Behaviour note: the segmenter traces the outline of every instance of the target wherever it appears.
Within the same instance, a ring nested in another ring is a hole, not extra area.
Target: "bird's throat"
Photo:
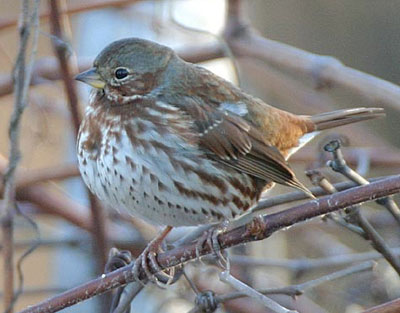
[[[105,89],[105,95],[109,101],[110,101],[113,106],[118,106],[127,104],[133,102],[133,101],[142,99],[146,96],[145,95],[139,94],[125,95],[118,92],[114,90],[109,90]]]

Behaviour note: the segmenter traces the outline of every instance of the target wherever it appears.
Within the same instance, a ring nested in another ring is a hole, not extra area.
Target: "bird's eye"
[[[122,79],[128,76],[129,73],[127,69],[125,68],[117,68],[115,71],[115,77],[118,79]]]

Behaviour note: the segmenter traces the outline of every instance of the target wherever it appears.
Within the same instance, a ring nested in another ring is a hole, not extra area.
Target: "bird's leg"
[[[148,280],[153,282],[157,284],[162,287],[171,284],[174,278],[175,270],[173,267],[168,274],[164,271],[163,271],[158,263],[157,258],[157,254],[159,251],[162,243],[165,238],[172,229],[172,226],[167,226],[159,235],[150,242],[141,254],[136,260],[133,269],[133,274],[139,282],[139,272],[140,266],[145,273]],[[152,268],[158,272],[154,276],[151,271]]]
[[[207,244],[211,251],[217,258],[221,266],[225,269],[229,267],[229,261],[224,250],[221,249],[218,239],[219,235],[227,230],[230,221],[225,221],[216,225],[205,231],[201,237],[198,240],[196,244],[196,255],[197,259],[200,259],[200,250]]]

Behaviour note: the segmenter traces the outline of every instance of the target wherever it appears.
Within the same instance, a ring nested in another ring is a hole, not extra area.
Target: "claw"
[[[169,226],[164,229],[162,233],[149,243],[145,249],[136,261],[134,266],[132,270],[132,273],[137,281],[139,281],[143,284],[145,283],[139,279],[140,273],[140,268],[144,271],[146,278],[150,281],[156,284],[161,288],[165,288],[172,283],[176,281],[175,269],[173,268],[167,272],[164,270],[162,270],[157,260],[157,254],[164,239],[171,230],[173,228]],[[156,271],[156,274],[152,274],[152,271]]]
[[[211,251],[217,258],[219,263],[222,268],[227,269],[229,268],[229,262],[228,258],[224,255],[227,251],[222,250],[219,243],[218,236],[222,233],[226,231],[229,222],[226,221],[204,232],[202,236],[198,240],[196,244],[196,258],[201,261],[200,250],[204,248],[204,244],[207,244]]]

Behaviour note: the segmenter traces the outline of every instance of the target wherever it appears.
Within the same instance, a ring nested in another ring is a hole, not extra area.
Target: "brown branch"
[[[51,32],[54,37],[52,41],[54,50],[58,60],[61,71],[61,78],[63,80],[69,107],[71,114],[75,136],[78,135],[81,118],[80,114],[77,94],[75,84],[72,77],[77,71],[76,65],[74,74],[73,67],[68,58],[68,50],[64,40],[63,31],[60,22],[61,18],[57,0],[49,0],[50,14],[50,26]],[[89,200],[93,227],[95,231],[93,232],[95,253],[97,255],[98,265],[98,272],[101,273],[107,261],[108,247],[106,232],[106,223],[105,214],[103,209],[96,200],[95,196],[86,188]]]
[[[275,41],[259,36],[242,21],[239,8],[242,1],[238,0],[230,0],[228,3],[228,13],[225,34],[226,41],[230,46],[234,54],[238,56],[244,56],[261,60],[281,70],[302,75],[311,79],[315,84],[315,89],[330,88],[340,88],[351,92],[372,105],[388,107],[396,110],[400,110],[400,89],[397,85],[376,77],[359,71],[346,66],[336,59],[332,57],[318,55]]]
[[[354,223],[359,225],[358,226],[365,232],[361,235],[365,238],[371,241],[372,246],[385,257],[385,259],[389,262],[400,276],[400,260],[390,249],[386,244],[384,240],[369,222],[367,218],[362,214],[358,206],[348,208],[348,215]],[[325,151],[332,152],[333,160],[329,161],[329,166],[336,172],[340,173],[352,181],[360,185],[368,185],[369,183],[366,179],[353,170],[347,165],[342,153],[340,140],[333,140],[324,147]],[[397,205],[393,202],[395,211],[390,211],[396,220],[397,222],[400,219]],[[325,179],[325,184],[327,191],[336,192],[335,188]],[[387,198],[382,198],[381,201],[389,199]]]
[[[74,164],[64,164],[55,166],[43,168],[33,169],[18,168],[16,172],[16,189],[24,188],[30,186],[49,181],[62,180],[69,178],[76,177],[80,175],[77,166]],[[8,161],[0,153],[0,177],[2,177],[6,171]],[[3,185],[0,180],[0,194],[4,193],[3,192]]]
[[[17,192],[16,197],[18,201],[26,201],[31,203],[38,207],[42,212],[59,217],[93,234],[95,232],[88,213],[88,208],[79,204],[62,194],[50,191],[42,185],[37,185],[19,189]]]
[[[264,216],[249,223],[226,232],[219,236],[220,245],[223,249],[248,242],[265,239],[277,231],[303,221],[356,204],[367,201],[370,201],[400,192],[400,174],[395,176],[377,181],[368,185],[357,187],[305,203],[284,211]],[[132,270],[132,264],[118,270],[88,282],[66,292],[32,306],[22,311],[24,313],[45,313],[55,312],[133,281],[135,280]],[[196,241],[173,249],[158,255],[158,259],[161,269],[164,269],[179,265],[196,258]],[[199,253],[201,256],[212,253],[209,246],[207,245],[200,249]],[[145,277],[143,271],[141,271],[141,280]],[[153,268],[152,273],[157,272]]]
[[[74,177],[79,177],[79,171],[76,164],[64,164],[50,167],[29,170],[22,173],[19,171],[17,171],[17,178],[16,180],[17,188],[24,188],[28,186],[36,185],[36,184],[49,181],[53,181],[62,180]]]

